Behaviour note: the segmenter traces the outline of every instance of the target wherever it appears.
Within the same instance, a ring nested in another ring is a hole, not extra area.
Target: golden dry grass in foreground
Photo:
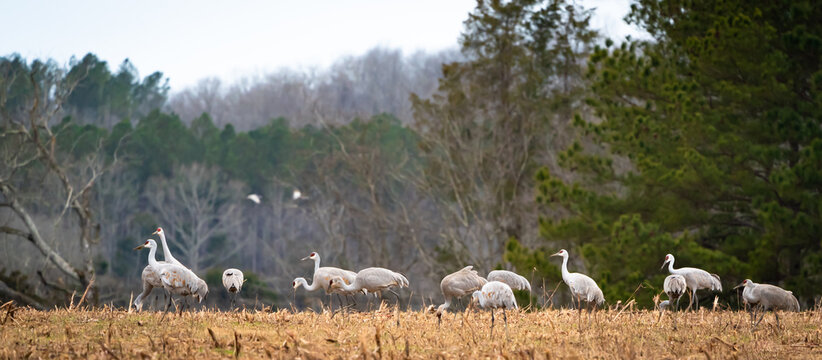
[[[226,313],[201,311],[168,316],[162,323],[160,313],[129,313],[118,310],[57,310],[49,311],[19,310],[0,327],[0,358],[52,357],[73,358],[230,358],[235,356],[235,345],[241,358],[478,358],[482,357],[527,358],[691,358],[698,359],[745,358],[754,359],[777,358],[822,358],[820,343],[821,312],[783,314],[782,329],[777,329],[772,315],[768,314],[755,333],[750,330],[747,313],[724,311],[720,312],[678,313],[679,330],[671,331],[671,318],[667,316],[657,323],[658,313],[653,311],[622,312],[600,311],[587,330],[578,331],[577,312],[569,310],[550,310],[531,313],[508,313],[509,326],[506,334],[500,312],[492,337],[489,330],[490,316],[489,312],[446,314],[440,327],[435,316],[422,312],[406,312],[385,309],[376,313],[320,314],[309,312],[242,312]],[[6,314],[0,314],[1,323]]]

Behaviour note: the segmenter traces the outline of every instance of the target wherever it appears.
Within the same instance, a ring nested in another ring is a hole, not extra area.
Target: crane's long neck
[[[359,287],[355,284],[347,284],[343,279],[339,279],[342,280],[339,282],[341,286],[342,289],[349,292],[353,292],[361,290],[361,287]]]
[[[156,246],[154,246],[149,249],[148,260],[149,265],[155,268],[159,265],[155,258],[156,252]]]
[[[567,254],[563,256],[563,261],[561,269],[562,273],[563,280],[567,280],[570,274],[567,267],[568,260],[568,256]]]
[[[297,281],[300,281],[307,291],[314,291],[320,288],[320,286],[319,282],[313,280],[311,285],[308,285],[307,281],[304,279],[302,278]]]
[[[159,233],[160,240],[163,246],[163,254],[166,261],[170,263],[176,264],[180,264],[172,255],[170,251],[170,249],[165,238],[164,231]]]
[[[314,272],[315,276],[316,276],[318,269],[319,271],[320,266],[320,262],[321,260],[319,255],[316,255],[315,259],[314,260]]]
[[[668,263],[668,267],[669,273],[674,274],[678,274],[680,273],[679,269],[674,269],[674,259],[671,259]]]

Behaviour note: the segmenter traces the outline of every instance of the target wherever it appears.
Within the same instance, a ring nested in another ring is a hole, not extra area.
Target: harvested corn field
[[[447,313],[439,325],[435,314],[419,311],[402,311],[387,308],[374,312],[325,313],[278,311],[225,312],[197,311],[167,316],[161,321],[162,314],[154,312],[132,313],[112,309],[39,311],[24,309],[0,314],[0,358],[41,358],[62,357],[99,359],[118,358],[269,358],[485,358],[655,358],[721,359],[726,358],[822,358],[820,328],[822,313],[815,311],[782,314],[779,329],[770,313],[755,331],[751,331],[748,314],[743,312],[702,310],[695,313],[677,313],[678,330],[672,330],[672,320],[668,313],[659,321],[659,313],[654,311],[600,311],[588,321],[583,312],[581,332],[576,312],[571,310],[549,310],[534,312],[507,312],[507,330],[501,312],[497,312],[493,334],[490,329],[491,315],[488,311]]]

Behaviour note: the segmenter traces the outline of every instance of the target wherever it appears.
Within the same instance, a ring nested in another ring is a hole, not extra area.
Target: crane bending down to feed
[[[392,293],[397,297],[397,306],[399,306],[399,295],[389,288],[394,287],[402,288],[410,286],[407,278],[401,274],[384,268],[374,267],[360,270],[356,276],[352,284],[345,283],[343,278],[337,276],[333,276],[329,282],[331,289],[341,289],[350,292],[355,292],[363,290],[374,293],[378,293],[381,299],[383,290],[387,290]]]
[[[224,271],[222,278],[222,283],[226,290],[228,291],[231,298],[231,305],[232,311],[235,307],[236,299],[245,281],[243,273],[239,269],[231,268]]]
[[[159,276],[163,288],[168,292],[169,298],[161,321],[172,304],[172,295],[175,294],[185,297],[190,295],[194,297],[198,302],[202,302],[208,292],[207,284],[190,270],[182,266],[175,264],[162,264],[156,261],[155,257],[157,245],[154,240],[148,239],[145,243],[135,248],[136,251],[145,248],[150,249],[148,257],[148,262],[152,266]]]
[[[513,290],[526,290],[531,293],[531,285],[529,281],[524,277],[520,275],[510,271],[504,270],[495,270],[488,273],[487,280],[490,281],[498,281],[504,283],[509,286]]]
[[[563,258],[562,269],[562,279],[570,288],[573,298],[576,298],[576,305],[578,309],[578,321],[581,329],[581,321],[582,301],[594,305],[594,309],[605,301],[603,293],[594,280],[586,275],[579,273],[570,273],[567,268],[567,264],[569,255],[565,249],[561,249],[560,251],[550,256],[560,256]]]
[[[679,307],[679,301],[684,293],[687,291],[687,284],[685,278],[680,275],[670,275],[665,278],[663,285],[663,289],[669,299],[660,303],[660,316],[659,318],[661,321],[662,313],[665,309],[671,307],[671,303],[676,300],[674,308],[676,311]],[[673,323],[673,328],[677,329],[675,317]]]
[[[314,261],[314,271],[311,285],[309,285],[305,279],[301,277],[295,278],[292,283],[292,287],[295,291],[299,286],[303,286],[308,291],[314,291],[322,288],[329,297],[329,307],[333,308],[331,294],[337,294],[340,305],[342,308],[342,299],[338,296],[341,294],[346,295],[354,295],[354,293],[346,291],[342,289],[331,289],[330,282],[331,278],[335,276],[341,277],[348,284],[352,284],[358,273],[335,267],[320,267],[321,258],[317,252],[312,252],[310,255],[301,259],[303,261],[310,259]]]
[[[438,323],[441,323],[442,314],[450,307],[453,299],[455,298],[459,301],[464,296],[471,294],[475,291],[480,290],[488,281],[477,274],[477,270],[472,270],[473,266],[469,265],[458,271],[444,277],[441,282],[441,289],[445,299],[445,303],[440,305],[436,311],[438,319]]]
[[[749,279],[747,279],[733,289],[744,287],[743,294],[743,300],[752,307],[751,312],[751,319],[752,329],[757,326],[764,316],[765,311],[770,310],[774,313],[778,328],[779,324],[778,310],[798,312],[800,308],[798,301],[792,293],[779,287],[772,285],[755,283]],[[753,322],[758,311],[762,311],[762,314],[756,323]]]
[[[507,284],[497,281],[489,281],[479,290],[475,291],[472,295],[472,304],[476,303],[482,308],[491,308],[491,333],[493,333],[494,321],[494,311],[499,308],[503,310],[505,326],[507,329],[507,317],[505,309],[518,309],[512,289]]]
[[[143,301],[155,287],[159,288],[163,288],[159,275],[150,264],[143,268],[141,276],[143,284],[143,290],[134,301],[134,304],[138,311],[142,311]],[[173,264],[185,267],[177,259],[173,257],[168,246],[164,232],[162,228],[158,227],[152,235],[158,235],[163,246],[163,253],[165,261],[158,261],[158,263],[165,264]]]
[[[677,269],[673,269],[675,259],[672,254],[667,254],[662,267],[663,269],[667,263],[670,274],[680,275],[685,278],[687,286],[691,291],[691,297],[688,308],[689,310],[693,304],[695,309],[698,308],[698,302],[697,291],[700,289],[709,289],[713,291],[722,291],[722,287],[719,276],[715,274],[711,274],[704,270],[690,267],[685,267]]]

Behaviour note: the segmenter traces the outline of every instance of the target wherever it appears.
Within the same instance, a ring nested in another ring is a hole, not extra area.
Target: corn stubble
[[[442,324],[438,325],[436,315],[420,311],[394,311],[388,307],[372,313],[351,312],[333,315],[326,313],[280,311],[274,312],[233,312],[196,311],[167,317],[161,322],[161,314],[154,312],[134,313],[108,308],[91,310],[82,309],[44,311],[20,309],[0,327],[0,358],[54,357],[109,358],[305,358],[468,358],[493,357],[538,359],[551,358],[751,358],[822,358],[821,338],[822,312],[785,313],[781,328],[777,328],[770,313],[756,331],[751,332],[748,313],[731,311],[677,313],[678,331],[671,330],[671,315],[667,312],[660,322],[658,312],[654,311],[601,311],[579,330],[577,322],[577,312],[570,310],[550,310],[535,312],[510,312],[508,329],[499,326],[490,333],[490,312],[465,312],[444,314]]]

